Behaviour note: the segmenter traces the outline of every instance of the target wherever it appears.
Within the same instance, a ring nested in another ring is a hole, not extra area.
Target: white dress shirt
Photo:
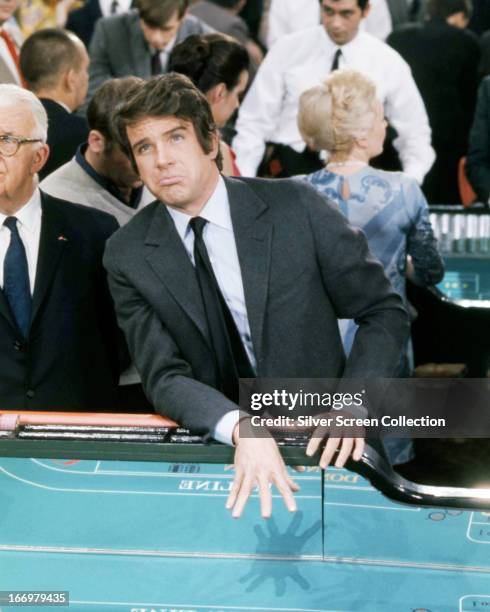
[[[282,37],[267,54],[241,107],[236,125],[237,133],[232,145],[237,155],[237,163],[243,175],[254,176],[262,158],[267,141],[288,145],[298,152],[304,151],[305,146],[297,125],[299,98],[302,92],[320,83],[329,75],[337,46],[331,41],[322,25]],[[408,65],[396,51],[370,34],[360,31],[351,42],[341,47],[342,55],[339,68],[346,67],[360,71],[373,80],[377,87],[377,94],[384,106],[386,118],[399,134],[394,143],[399,154],[404,171],[420,183],[432,165],[435,155],[431,145],[431,132],[425,107]]]
[[[204,226],[203,237],[218,285],[231,313],[253,369],[256,370],[256,360],[252,343],[250,329],[245,301],[242,277],[231,218],[228,196],[224,180],[220,177],[214,192],[202,210],[199,216],[209,222]],[[194,234],[189,224],[192,217],[171,207],[167,207],[180,237],[194,266]],[[228,413],[218,421],[213,437],[219,441],[231,444],[232,432],[239,418],[239,410]]]
[[[20,209],[13,215],[6,215],[0,212],[0,285],[3,289],[4,260],[10,243],[11,231],[2,224],[8,216],[15,216],[17,219],[17,226],[19,234],[25,249],[28,266],[31,294],[33,294],[35,282],[40,238],[42,212],[40,190],[36,188],[30,200]]]
[[[99,0],[99,4],[103,18],[109,16],[112,14],[119,14],[127,12],[131,9],[132,0],[117,0],[117,5],[116,10],[111,14],[111,10],[114,0]]]

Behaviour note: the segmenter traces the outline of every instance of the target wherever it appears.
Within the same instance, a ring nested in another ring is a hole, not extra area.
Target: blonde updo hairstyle
[[[353,70],[343,70],[332,73],[323,83],[304,92],[300,98],[298,125],[303,138],[309,147],[315,150],[324,150],[347,157],[354,147],[356,140],[366,136],[374,125],[375,115],[376,88],[373,82],[362,74]]]

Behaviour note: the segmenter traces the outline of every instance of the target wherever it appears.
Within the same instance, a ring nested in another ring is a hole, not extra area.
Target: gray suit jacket
[[[190,6],[189,13],[202,20],[217,31],[235,37],[240,43],[245,44],[250,39],[248,27],[245,21],[240,17],[231,13],[223,8],[206,0],[201,0]]]
[[[117,77],[136,76],[148,79],[151,75],[151,51],[144,37],[139,24],[139,16],[136,10],[131,12],[99,19],[95,27],[89,50],[91,62],[89,72],[90,79],[87,104],[98,87],[107,80]],[[191,34],[205,34],[215,31],[192,15],[184,19],[177,35],[176,44],[181,42]]]
[[[392,376],[398,362],[408,330],[407,316],[399,296],[395,294],[380,265],[369,253],[364,235],[351,227],[341,213],[314,189],[295,180],[240,179],[225,179],[244,288],[244,293],[259,377],[282,378],[355,378]],[[217,390],[217,373],[194,268],[165,206],[156,201],[144,209],[109,240],[104,258],[119,323],[125,333],[145,390],[158,412],[166,414],[188,427],[206,433],[212,433],[221,416],[237,407]],[[353,318],[360,325],[350,356],[346,361],[336,318]]]

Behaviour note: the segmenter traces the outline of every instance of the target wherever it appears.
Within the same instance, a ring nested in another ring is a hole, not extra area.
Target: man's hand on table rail
[[[235,455],[235,476],[230,494],[225,507],[231,510],[234,518],[240,517],[247,501],[256,486],[258,487],[261,507],[261,513],[264,518],[270,517],[272,512],[272,494],[270,485],[274,484],[282,496],[287,509],[292,512],[296,510],[296,502],[292,493],[299,490],[299,486],[290,477],[276,443],[266,430],[262,429],[259,437],[257,433],[257,428],[246,427],[243,420],[241,425],[236,426],[233,435],[233,440],[236,446]]]
[[[306,455],[311,456],[315,454],[319,448],[323,440],[327,439],[325,446],[321,455],[319,464],[322,469],[326,469],[331,462],[337,450],[338,454],[334,464],[335,468],[342,468],[350,457],[355,461],[359,461],[362,457],[365,446],[365,428],[358,426],[334,425],[329,426],[319,425],[313,432],[306,449]],[[351,417],[346,411],[342,411],[342,415],[345,419]],[[335,413],[329,412],[324,415],[318,415],[332,418]]]

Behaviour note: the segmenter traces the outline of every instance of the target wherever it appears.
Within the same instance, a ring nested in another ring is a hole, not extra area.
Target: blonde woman
[[[300,131],[305,141],[312,149],[328,151],[328,162],[324,168],[303,178],[337,204],[353,226],[361,229],[366,235],[371,252],[380,260],[394,288],[406,302],[405,280],[407,275],[418,285],[434,285],[442,279],[444,270],[430,222],[427,202],[416,181],[400,172],[386,172],[369,166],[370,160],[382,152],[386,129],[383,108],[377,97],[374,83],[359,72],[346,70],[333,72],[325,82],[303,93],[301,97],[298,121]],[[353,321],[342,321],[340,326],[345,350],[350,350],[357,327]],[[398,370],[398,376],[411,376],[411,350],[408,346],[401,358]],[[390,451],[393,462],[406,461],[410,456],[397,457]]]

